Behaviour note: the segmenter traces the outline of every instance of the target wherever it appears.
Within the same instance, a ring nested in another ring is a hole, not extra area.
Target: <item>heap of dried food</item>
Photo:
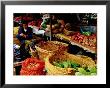
[[[43,41],[39,43],[38,46],[39,47],[46,50],[50,51],[58,49],[58,46],[50,42],[47,42]]]
[[[62,42],[62,44],[59,44],[60,42],[57,43],[57,41],[50,41],[44,42],[46,41],[41,41],[37,46],[41,48],[42,49],[49,51],[62,50],[60,49],[65,50],[67,47],[65,43],[65,46]],[[55,42],[56,42],[56,43],[55,44]]]
[[[96,34],[91,34],[93,35],[86,36],[78,32],[77,32],[72,35],[74,36],[71,36],[71,40],[74,41],[75,41],[81,44],[81,45],[88,46],[93,47],[91,48],[96,48]]]

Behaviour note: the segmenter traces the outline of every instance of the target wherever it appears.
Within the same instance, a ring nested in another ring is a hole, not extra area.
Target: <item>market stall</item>
[[[86,44],[83,44],[83,42],[82,41],[84,41],[85,42],[86,40],[83,40],[84,38],[82,36],[80,37],[80,35],[77,35],[77,37],[75,37],[75,35],[72,36],[67,36],[63,34],[55,34],[54,37],[64,41],[63,40],[68,42],[71,43],[72,45],[75,45],[78,46],[84,49],[84,50],[87,50],[88,52],[91,52],[91,53],[96,53],[96,46],[94,45],[92,48],[91,46],[87,45]],[[87,41],[90,40],[90,38],[92,38],[94,35],[93,36],[88,36],[90,37]],[[94,39],[94,42],[96,42],[96,39]],[[77,37],[80,37],[79,39]],[[74,39],[74,38],[77,38],[77,39]],[[80,40],[82,38],[82,40]],[[96,37],[93,37],[96,38]],[[74,37],[74,38],[73,37]],[[92,44],[91,45],[92,45]]]
[[[14,22],[19,24],[14,25],[14,62],[13,66],[14,70],[14,75],[96,75],[97,73],[97,15],[93,13],[77,14],[78,13],[70,14],[65,13],[67,14],[62,13],[61,15],[60,13],[50,14],[46,13],[38,14],[33,13],[30,15],[22,14],[24,15],[19,14],[19,18],[15,17]],[[25,20],[26,20],[28,23],[28,27],[32,29],[32,38],[28,40],[19,41],[16,37],[17,33],[19,33],[19,28],[22,27],[23,29],[23,23],[21,22]],[[24,16],[25,19],[24,19],[20,16]],[[15,26],[18,25],[20,26]]]

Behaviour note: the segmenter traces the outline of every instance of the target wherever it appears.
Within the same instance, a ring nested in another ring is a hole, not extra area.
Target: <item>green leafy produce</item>
[[[68,68],[69,66],[68,62],[65,61],[61,63],[64,65],[64,68]]]
[[[90,36],[91,34],[91,32],[83,32],[81,33],[87,36]]]
[[[81,76],[82,75],[96,75],[97,73],[97,68],[95,67],[88,67],[86,66],[82,67],[78,64],[74,62],[68,61],[59,61],[55,62],[54,60],[53,65],[54,65],[58,67],[65,68],[74,68],[76,72],[75,75]]]
[[[80,76],[84,75],[83,74],[79,72],[76,72],[75,75]]]
[[[69,61],[63,61],[59,62],[53,62],[54,65],[59,67],[66,68],[73,68],[78,69],[76,68],[81,66],[80,65],[76,63]]]
[[[59,63],[62,68],[64,68],[64,64],[60,62],[61,63]]]
[[[91,72],[86,72],[85,75],[91,75]]]
[[[80,67],[80,65],[74,62],[68,61],[59,61],[55,62],[54,60],[53,65],[54,65],[58,67],[65,68],[74,68],[76,71],[75,75],[81,76],[82,74],[82,76],[85,75],[83,76],[88,75],[92,75],[90,76],[95,75],[97,74],[97,68],[95,67],[91,67],[83,66],[85,67]]]
[[[91,73],[97,73],[97,71],[96,67],[90,67],[88,68]]]
[[[53,63],[55,66],[63,68],[63,65],[62,64],[57,62],[53,62]]]
[[[77,72],[74,74],[79,76],[80,75],[96,75],[97,74],[97,70],[96,67],[87,67],[89,68],[85,67],[87,68],[78,68],[78,72]]]
[[[71,64],[73,63],[71,61],[67,61],[69,69],[70,68],[72,68]]]
[[[71,67],[77,69],[79,66],[80,68],[80,65],[76,63],[71,63]]]
[[[93,74],[93,76],[98,74],[96,73],[91,73],[92,76]]]
[[[86,70],[83,68],[78,68],[78,71],[83,74],[86,74]]]

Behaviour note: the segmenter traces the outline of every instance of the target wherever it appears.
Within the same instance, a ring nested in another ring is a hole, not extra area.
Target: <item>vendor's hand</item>
[[[26,35],[24,33],[23,36],[24,37],[26,38]]]
[[[20,36],[23,36],[25,34],[21,33]]]
[[[31,48],[30,46],[30,51],[32,52],[36,52]]]

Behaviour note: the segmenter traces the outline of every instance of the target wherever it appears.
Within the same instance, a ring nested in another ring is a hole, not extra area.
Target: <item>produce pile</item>
[[[47,66],[49,67],[48,69],[45,65],[46,62],[43,61],[39,59],[35,58],[28,58],[22,62],[22,67],[20,73],[20,75],[44,75],[48,74],[48,72],[50,69],[55,71],[55,69],[60,72],[61,70],[64,71],[64,72],[67,71],[68,75],[84,76],[89,75],[87,76],[93,75],[97,75],[97,70],[96,66],[88,66],[85,64],[86,65],[82,65],[68,59],[66,59],[62,60],[61,58],[59,59],[54,60],[52,63],[53,66],[58,67],[58,68],[51,68],[51,66]],[[56,76],[58,74],[57,72]],[[59,70],[57,69],[61,69]],[[54,74],[53,72],[52,74]],[[62,74],[63,76],[63,73]]]
[[[46,50],[51,51],[58,49],[58,46],[50,42],[47,42],[44,41],[40,42],[37,46],[41,48]],[[53,48],[53,46],[54,46],[54,47]]]
[[[79,32],[74,33],[71,37],[71,41],[75,41],[79,43],[84,46],[90,46],[88,47],[96,48],[96,34],[92,34],[87,36],[88,35],[84,35]]]
[[[80,67],[80,65],[74,62],[68,61],[57,61],[55,62],[54,60],[53,65],[63,68],[73,68],[78,69],[76,68]]]
[[[82,67],[84,68],[80,67],[81,68],[78,68],[77,72],[74,74],[78,76],[85,75],[92,75],[90,76],[94,75],[97,75],[97,68],[95,67]]]
[[[44,42],[46,41],[41,41],[37,46],[41,48],[42,49],[49,51],[53,51],[61,49],[65,50],[65,49],[68,47],[61,44],[55,43],[54,42],[56,41],[52,42],[50,41]]]
[[[97,74],[97,70],[96,67],[81,67],[80,64],[74,63],[76,62],[66,61],[62,61],[58,62],[60,61],[55,62],[54,60],[53,65],[54,65],[61,68],[73,68],[75,71],[75,75],[79,76],[84,75],[96,75]],[[74,75],[74,74],[73,73],[73,75]]]
[[[44,72],[45,68],[45,62],[41,61],[43,60],[39,60],[36,58],[28,58],[22,62],[22,67],[20,73],[20,75],[45,75],[45,70]]]
[[[74,14],[68,14],[70,15],[64,14],[50,14],[46,13],[34,14],[26,14],[22,13],[19,17],[15,17],[19,15],[15,14],[14,15],[14,20],[13,18],[14,24],[13,34],[14,40],[13,50],[14,56],[14,62],[18,62],[13,64],[14,67],[17,67],[16,71],[20,72],[20,75],[70,75],[75,76],[73,75],[80,76],[86,76],[97,75],[97,67],[95,62],[94,59],[96,59],[97,37],[96,31],[97,27],[97,14],[95,14],[96,19],[92,20],[92,14],[88,13],[84,13],[80,15]],[[23,26],[23,30],[24,29],[26,28],[22,25],[26,22],[29,28],[30,26],[33,30],[33,35],[31,40],[26,40],[22,45],[16,37],[18,33],[19,26]],[[77,15],[79,19],[81,19],[79,22],[77,19]],[[51,37],[53,41],[48,41]],[[41,32],[39,31],[37,30],[41,30]]]
[[[94,75],[92,74],[96,75],[97,72],[95,71],[97,70],[95,62],[92,60],[92,58],[85,56],[78,56],[71,54],[70,54],[66,52],[65,52],[61,54],[55,54],[45,59],[45,66],[49,75]]]

